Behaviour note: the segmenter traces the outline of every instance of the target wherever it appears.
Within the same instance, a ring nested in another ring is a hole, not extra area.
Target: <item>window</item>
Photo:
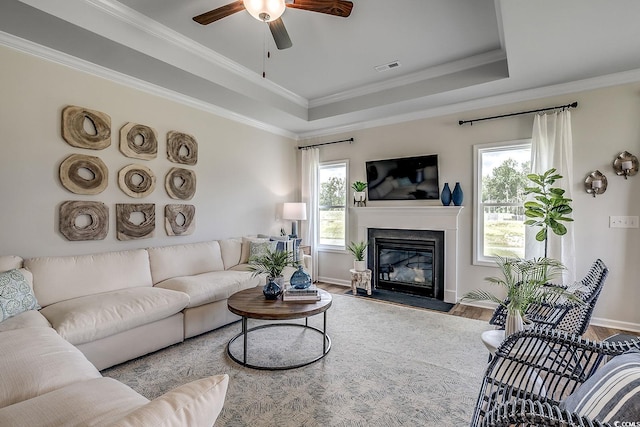
[[[346,161],[341,161],[337,162],[322,163],[319,169],[318,190],[319,210],[318,233],[319,245],[330,248],[341,249],[345,249],[346,231],[346,209],[348,165]]]
[[[524,257],[525,243],[524,189],[528,184],[526,176],[530,171],[530,154],[531,148],[530,139],[500,143],[478,145],[474,146],[474,173],[475,177],[474,212],[475,229],[474,240],[474,264],[487,265],[494,265],[493,259],[495,255]]]

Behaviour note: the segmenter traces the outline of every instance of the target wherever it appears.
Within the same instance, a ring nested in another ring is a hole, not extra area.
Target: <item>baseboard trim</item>
[[[350,287],[351,285],[350,281],[339,279],[331,278],[327,277],[319,276],[318,280],[319,282],[323,282],[328,284],[339,285],[347,287]]]
[[[608,319],[592,317],[590,325],[596,326],[605,327],[627,331],[634,332],[640,332],[640,324],[628,322],[619,321]]]

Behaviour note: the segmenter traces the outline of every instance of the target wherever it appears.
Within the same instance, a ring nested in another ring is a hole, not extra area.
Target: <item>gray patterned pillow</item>
[[[14,269],[0,273],[0,322],[23,312],[34,309],[40,309],[32,289],[30,285],[22,273],[18,269]]]
[[[276,246],[278,242],[274,241],[268,241],[264,242],[250,242],[250,250],[249,263],[251,264],[253,259],[254,260],[267,254],[268,250],[272,252],[276,250]]]

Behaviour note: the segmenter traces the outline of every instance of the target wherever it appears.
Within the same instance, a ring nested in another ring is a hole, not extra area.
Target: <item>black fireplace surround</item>
[[[444,301],[444,231],[397,229],[390,229],[368,228],[368,265],[372,272],[372,285],[377,288],[409,293],[433,298]]]

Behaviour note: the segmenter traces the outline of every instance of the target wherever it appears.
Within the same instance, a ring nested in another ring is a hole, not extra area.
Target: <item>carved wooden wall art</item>
[[[108,169],[102,160],[97,157],[78,154],[72,154],[63,161],[60,166],[59,174],[62,185],[68,190],[76,194],[93,195],[101,193],[108,186]],[[86,178],[81,175],[81,170],[85,170],[90,178]]]
[[[167,134],[167,156],[170,161],[176,163],[190,165],[194,165],[197,163],[198,151],[198,146],[194,137],[187,134],[174,131],[169,131]]]
[[[76,106],[68,106],[63,109],[62,116],[62,138],[69,144],[75,147],[97,150],[101,150],[107,147],[111,144],[111,118],[107,114],[100,112]],[[91,123],[92,130],[88,132],[85,128],[85,119]]]
[[[179,204],[170,204],[165,206],[165,228],[167,235],[172,236],[188,235],[192,234],[195,228],[195,205]]]
[[[143,239],[153,237],[155,228],[155,204],[116,204],[116,218],[117,240],[126,240]],[[131,219],[132,213],[139,213],[143,215],[143,220],[140,224],[134,223]]]
[[[166,174],[165,184],[165,188],[169,196],[174,199],[190,200],[194,196],[196,188],[196,176],[194,171],[182,168],[173,168]]]
[[[148,160],[156,158],[158,146],[157,137],[157,132],[152,128],[147,126],[134,123],[128,123],[120,129],[120,150],[126,157]],[[139,145],[136,140],[138,136],[141,143]]]
[[[155,190],[156,182],[156,178],[153,172],[147,166],[133,164],[124,167],[119,171],[118,178],[118,182],[119,186],[124,193],[131,197],[138,198],[143,198],[150,194]]]
[[[95,201],[66,201],[61,204],[59,211],[59,231],[70,241],[102,240],[107,236],[109,225],[109,215],[108,208],[104,203]],[[76,222],[79,216],[87,215],[91,221],[85,226],[78,226]]]

